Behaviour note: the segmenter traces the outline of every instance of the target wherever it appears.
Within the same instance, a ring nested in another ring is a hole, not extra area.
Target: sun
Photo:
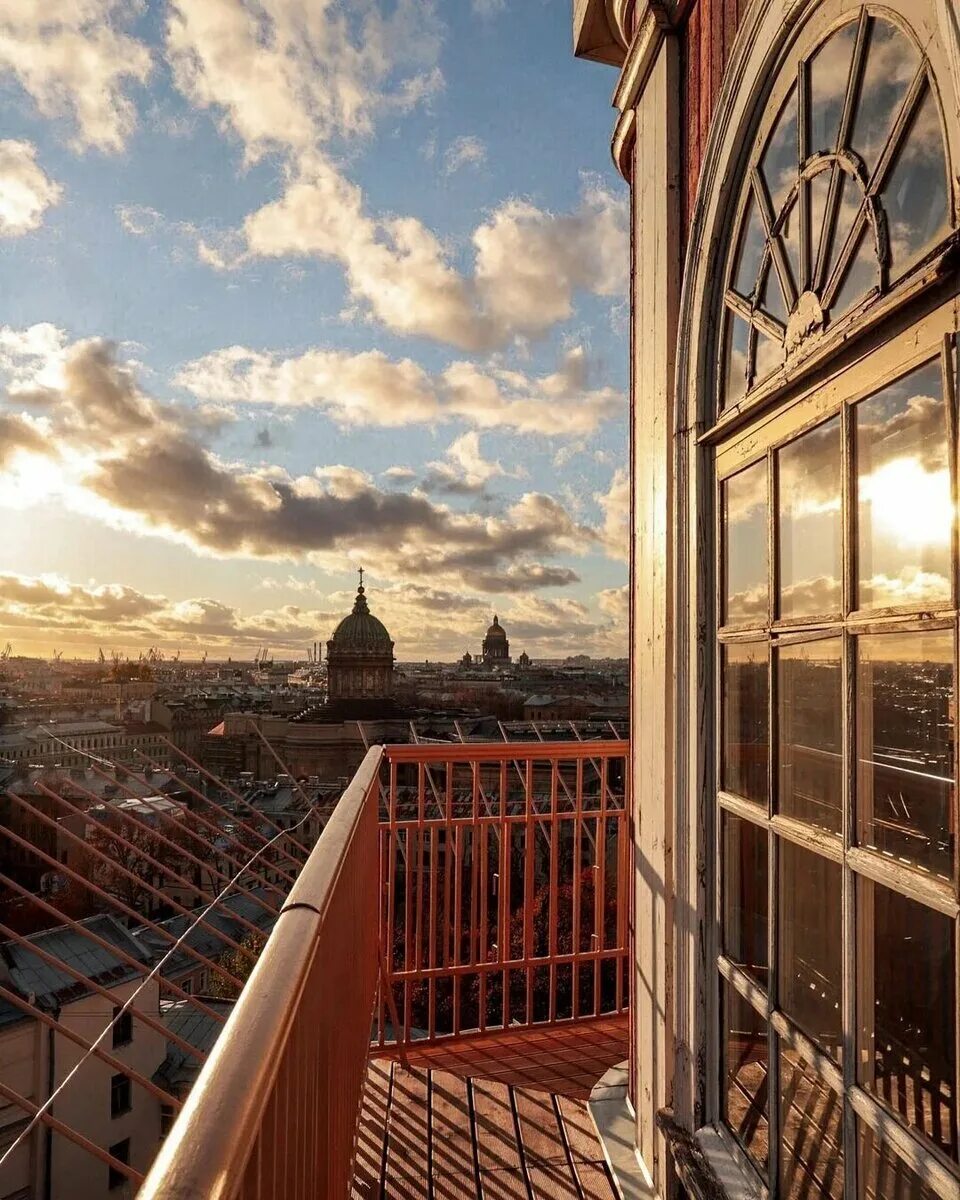
[[[953,516],[949,470],[927,471],[915,457],[900,457],[886,462],[870,475],[861,479],[859,488],[860,504],[869,503],[874,531],[900,546],[924,547],[949,545]]]

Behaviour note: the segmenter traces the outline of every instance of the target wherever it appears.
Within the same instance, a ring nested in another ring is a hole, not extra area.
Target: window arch
[[[738,224],[726,270],[723,368],[720,373],[719,410],[736,405],[829,333],[854,323],[877,298],[888,295],[952,232],[954,214],[943,120],[929,61],[910,32],[887,11],[864,7],[854,12],[785,71],[774,94],[786,92],[772,107],[748,162],[739,204]]]

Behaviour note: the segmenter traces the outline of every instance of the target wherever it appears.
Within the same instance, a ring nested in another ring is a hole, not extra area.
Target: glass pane
[[[725,811],[723,815],[724,843],[723,878],[723,945],[726,956],[751,973],[763,987],[767,982],[768,847],[766,830]]]
[[[733,278],[735,290],[746,299],[752,298],[755,292],[762,254],[766,244],[766,238],[757,205],[751,189],[744,214],[744,223],[737,255],[737,263]]]
[[[768,258],[757,306],[786,326],[788,315],[779,278],[772,263]]]
[[[779,214],[788,193],[798,177],[798,136],[797,91],[794,86],[785,102],[769,139],[760,164],[761,173],[766,183],[775,216]]]
[[[839,1061],[841,1054],[841,865],[783,839],[778,839],[780,862],[779,978],[781,1007],[826,1053]]]
[[[722,486],[725,564],[725,622],[764,622],[768,614],[768,486],[766,460],[760,461],[726,480]]]
[[[862,844],[944,878],[952,878],[955,832],[954,761],[955,709],[952,634],[916,632],[858,637],[857,716],[858,741],[857,808],[858,839]]]
[[[810,431],[778,452],[779,504],[778,540],[779,550],[779,615],[784,618],[840,612],[842,600],[842,525],[841,502],[842,458],[840,419],[834,419]]]
[[[853,227],[862,206],[863,194],[858,184],[851,176],[841,173],[839,184],[840,193],[836,216],[832,231],[832,238],[826,258],[826,267],[823,277],[824,285],[831,279],[848,236]]]
[[[851,147],[864,161],[868,178],[872,175],[908,87],[919,66],[919,55],[913,43],[891,23],[874,17],[871,22],[862,84],[850,140]]]
[[[835,294],[830,310],[832,319],[836,320],[873,288],[879,286],[879,267],[872,230],[869,223],[865,223],[841,283]]]
[[[907,133],[905,142],[881,194],[881,201],[887,216],[893,276],[899,275],[933,242],[948,231],[949,222],[946,168],[939,111],[929,86]]]
[[[726,981],[723,986],[725,1023],[724,1091],[723,1118],[762,1174],[766,1174],[769,1132],[768,1127],[768,1039],[766,1022]]]
[[[726,318],[726,361],[723,406],[728,407],[736,403],[743,398],[746,392],[746,377],[749,327],[746,322],[728,311]]]
[[[835,834],[842,833],[842,713],[841,638],[835,638],[781,648],[777,651],[778,669],[778,711],[779,812]]]
[[[828,1083],[817,1075],[801,1055],[788,1046],[783,1046],[780,1056],[781,1122],[782,1150],[780,1168],[780,1196],[792,1200],[811,1200],[815,1197],[830,1197],[839,1200],[843,1193],[842,1100]]]
[[[858,603],[861,608],[947,603],[950,599],[950,555],[952,512],[946,412],[940,366],[935,360],[856,406],[856,446],[858,477]]]
[[[937,1193],[923,1183],[919,1176],[878,1137],[869,1126],[858,1119],[858,1200],[937,1200]]]
[[[957,1159],[955,1087],[955,937],[953,920],[891,890],[862,878],[858,880],[858,917],[860,932],[858,951],[859,1082],[896,1112],[906,1124],[922,1133],[953,1159]]]
[[[767,643],[732,643],[723,647],[723,742],[722,784],[725,790],[766,806],[768,788],[767,764],[769,737]]]
[[[801,213],[799,201],[794,201],[791,205],[779,235],[787,259],[790,276],[796,290],[798,282],[802,277],[801,264],[800,231],[800,223]]]
[[[825,219],[832,174],[832,171],[828,169],[817,174],[808,182],[810,214],[810,240],[811,272],[817,270],[821,235]],[[830,260],[833,239],[829,239],[824,249],[825,263]]]
[[[756,334],[756,349],[755,353],[756,365],[755,371],[757,381],[761,381],[769,376],[783,364],[785,356],[784,342],[773,340],[758,330]]]
[[[810,86],[810,127],[807,154],[835,151],[848,81],[853,49],[856,40],[857,22],[853,21],[835,33],[812,57],[809,68]]]

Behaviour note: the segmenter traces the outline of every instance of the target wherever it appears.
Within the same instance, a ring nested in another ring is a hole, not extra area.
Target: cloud
[[[542,493],[526,492],[499,513],[456,512],[421,493],[384,490],[367,474],[347,465],[330,465],[296,477],[276,465],[257,468],[225,462],[201,443],[193,410],[158,401],[143,391],[130,364],[119,360],[114,344],[91,338],[57,349],[55,367],[39,366],[48,376],[42,425],[25,433],[24,416],[15,417],[24,444],[14,463],[18,470],[4,479],[10,501],[25,504],[51,498],[120,528],[167,538],[212,556],[311,562],[334,570],[357,558],[376,564],[391,578],[416,579],[428,574],[439,583],[457,582],[489,590],[557,586],[577,579],[571,568],[553,565],[558,557],[584,553],[597,545],[597,532],[575,520],[557,499]],[[469,441],[459,443],[455,457],[464,469],[492,471]],[[21,348],[52,340],[48,331],[19,338]],[[30,395],[28,378],[20,380]]]
[[[556,214],[518,198],[501,203],[472,233],[473,266],[466,275],[456,268],[438,236],[413,217],[372,217],[366,212],[362,191],[321,154],[310,154],[289,169],[284,194],[247,217],[241,229],[200,243],[199,253],[209,264],[226,269],[259,258],[315,257],[339,262],[345,271],[349,292],[359,311],[398,333],[427,337],[472,352],[490,351],[519,337],[536,337],[572,315],[574,295],[580,291],[616,298],[625,290],[628,260],[627,202],[593,179],[585,179],[580,202],[572,212]]]
[[[310,642],[327,639],[354,601],[351,589],[324,593],[319,580],[267,579],[266,590],[315,596],[315,607],[287,603],[248,613],[210,597],[169,598],[117,583],[80,583],[55,575],[31,576],[0,572],[0,637],[12,639],[18,652],[24,645],[49,648],[50,643],[71,647],[75,653],[95,654],[97,647],[119,647],[133,655],[152,646],[195,653],[205,649],[217,654],[242,653],[267,643],[280,656],[301,657]],[[381,586],[375,578],[367,591],[372,608],[396,640],[398,657],[412,659],[426,655],[458,658],[465,648],[478,644],[491,617],[489,598],[471,592],[412,581]],[[562,655],[577,652],[624,655],[625,634],[602,610],[576,600],[519,596],[500,607],[501,619],[513,642],[515,655],[524,648],[535,655]]]
[[[478,137],[471,135],[464,135],[458,137],[449,145],[444,154],[444,174],[451,175],[465,167],[479,168],[487,161],[487,149],[485,143]]]
[[[603,513],[603,537],[606,550],[611,557],[624,561],[628,559],[629,545],[630,487],[628,472],[623,468],[617,468],[614,473],[608,492],[594,495]]]
[[[37,148],[30,142],[18,140],[1,140],[0,145],[0,237],[16,237],[38,229],[47,209],[59,203],[62,197],[62,187],[48,178],[36,160]]]
[[[334,137],[349,138],[369,135],[378,114],[408,110],[439,91],[444,82],[436,64],[442,32],[432,0],[397,0],[386,12],[372,0],[351,0],[349,6],[322,0],[305,5],[297,0],[263,0],[258,5],[240,0],[172,0],[166,30],[166,47],[176,85],[194,106],[217,111],[221,126],[241,140],[248,163],[271,151],[304,152]]]
[[[0,75],[12,77],[32,99],[42,117],[68,119],[74,126],[73,146],[78,149],[92,147],[109,153],[121,150],[136,125],[136,109],[128,93],[130,85],[143,84],[151,73],[151,57],[145,45],[122,29],[132,15],[140,14],[141,4],[124,0],[72,0],[68,3],[35,3],[10,0],[0,7]]]
[[[473,12],[477,15],[483,18],[489,18],[497,15],[506,10],[506,0],[471,0],[471,7]]]
[[[489,480],[509,474],[498,461],[491,462],[483,458],[477,432],[468,432],[455,440],[447,449],[444,460],[427,463],[427,471],[421,485],[425,491],[461,495],[484,494]]]
[[[588,355],[583,346],[568,349],[557,371],[545,376],[533,376],[492,366],[486,368],[467,361],[454,362],[438,375],[431,375],[410,359],[392,360],[380,351],[348,352],[313,349],[291,358],[232,345],[186,364],[176,374],[174,382],[200,399],[222,404],[239,404],[277,408],[317,408],[343,427],[365,426],[389,428],[457,420],[479,429],[509,429],[518,433],[560,437],[592,433],[602,422],[622,415],[626,403],[622,393],[611,387],[590,387]]]

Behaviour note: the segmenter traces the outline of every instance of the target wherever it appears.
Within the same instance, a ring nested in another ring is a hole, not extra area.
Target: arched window
[[[758,64],[754,101],[730,98],[741,124],[724,135],[731,212],[715,199],[702,235],[718,268],[690,330],[705,361],[690,375],[709,428],[700,438],[716,537],[701,539],[716,582],[704,609],[715,614],[714,687],[704,689],[715,729],[707,828],[714,827],[718,877],[712,1115],[734,1154],[778,1197],[960,1197],[958,970],[958,695],[957,346],[959,281],[956,184],[957,106],[940,102],[941,85],[954,86],[935,29],[938,0],[891,0],[883,6],[824,0],[774,54],[786,5],[774,6],[744,58]]]
[[[886,13],[862,8],[793,65],[779,84],[786,92],[748,164],[740,202],[738,230],[728,264],[725,294],[724,368],[720,380],[720,409],[727,409],[803,355],[827,333],[854,324],[877,299],[888,295],[952,230],[951,193],[941,113],[929,62],[909,32]]]

